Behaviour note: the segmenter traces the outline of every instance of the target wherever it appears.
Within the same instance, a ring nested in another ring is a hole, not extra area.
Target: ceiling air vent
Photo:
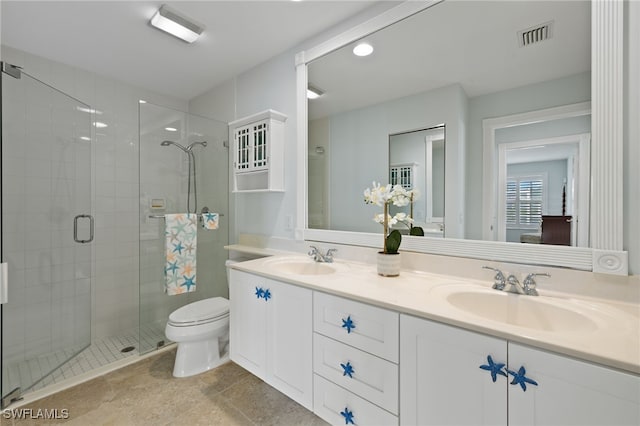
[[[523,47],[538,43],[551,38],[553,34],[553,27],[554,21],[549,22],[545,23],[519,31],[518,32],[518,36],[519,46]]]

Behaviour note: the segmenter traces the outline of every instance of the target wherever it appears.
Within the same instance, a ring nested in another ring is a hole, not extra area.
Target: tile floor
[[[57,409],[59,414],[65,408],[69,415],[67,420],[17,419],[0,416],[2,426],[44,425],[48,424],[91,425],[252,425],[327,425],[323,420],[233,363],[228,363],[208,372],[187,378],[173,378],[172,373],[175,349],[166,351],[108,374],[21,407],[36,413],[38,409]]]

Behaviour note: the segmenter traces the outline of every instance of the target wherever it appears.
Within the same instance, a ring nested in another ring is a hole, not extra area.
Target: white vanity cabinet
[[[509,363],[512,371],[525,365],[527,376],[533,377],[539,386],[528,387],[524,393],[519,385],[509,385],[509,424],[514,425],[640,425],[640,377],[601,366],[555,354],[510,342],[508,346]],[[513,376],[509,374],[509,384],[513,380]]]
[[[260,113],[239,119],[229,123],[230,138],[233,142],[233,192],[284,191],[284,126],[287,116],[274,110],[267,110]]]
[[[230,359],[305,407],[312,410],[312,290],[236,270],[230,269]]]
[[[401,315],[400,338],[400,424],[413,425],[473,424],[478,425],[640,425],[640,377],[477,333],[406,315]]]
[[[314,292],[313,326],[314,332],[313,368],[314,372],[314,412],[320,417],[332,424],[370,424],[391,425],[398,424],[398,409],[399,313],[339,297],[319,292]]]

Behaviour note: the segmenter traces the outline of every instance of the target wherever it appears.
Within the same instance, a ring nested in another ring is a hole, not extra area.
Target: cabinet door
[[[517,383],[523,378],[516,379],[516,384],[509,386],[509,425],[640,425],[640,377],[613,370],[600,366],[517,344],[509,343],[509,370],[517,374],[522,366],[525,377],[538,383],[534,385],[525,381],[526,391]],[[514,381],[515,375],[509,373],[509,383]]]
[[[497,372],[500,363],[507,363],[507,344],[503,340],[405,315],[400,316],[400,423],[406,425],[507,425],[507,378]],[[495,382],[491,370],[480,368],[492,364],[496,367]],[[492,362],[487,360],[490,355]]]
[[[230,301],[230,359],[260,378],[264,379],[266,372],[267,313],[268,301],[261,297],[259,290],[264,290],[266,280],[256,276],[232,269],[230,273],[230,283],[229,287]]]
[[[269,374],[268,383],[308,409],[312,410],[312,314],[312,290],[271,280],[266,280],[265,285],[271,296],[267,302],[268,308],[267,332],[268,338],[268,368]]]
[[[250,171],[252,163],[251,158],[252,149],[251,140],[252,137],[251,132],[251,126],[245,126],[234,130],[234,167],[237,172],[245,172]]]

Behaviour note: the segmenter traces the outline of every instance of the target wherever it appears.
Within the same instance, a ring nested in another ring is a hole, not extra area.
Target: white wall
[[[138,100],[142,99],[183,110],[188,106],[186,101],[157,94],[88,72],[2,45],[3,60],[23,67],[26,72],[102,112],[98,120],[108,123],[109,127],[95,131],[92,137],[93,148],[92,171],[93,177],[92,188],[95,223],[95,236],[92,249],[95,266],[92,272],[92,335],[94,339],[117,334],[138,326],[138,203]]]
[[[394,2],[384,2],[373,6],[357,16],[353,17],[283,53],[243,73],[191,100],[189,104],[189,112],[209,117],[230,121],[270,108],[286,114],[288,118],[285,125],[285,193],[268,193],[230,194],[230,208],[234,212],[229,219],[230,230],[229,243],[237,242],[240,233],[250,233],[288,238],[294,238],[294,230],[288,227],[289,217],[293,220],[295,229],[296,205],[295,183],[297,166],[295,161],[297,145],[296,136],[296,88],[295,55],[299,52],[347,30],[373,17],[394,6]]]

